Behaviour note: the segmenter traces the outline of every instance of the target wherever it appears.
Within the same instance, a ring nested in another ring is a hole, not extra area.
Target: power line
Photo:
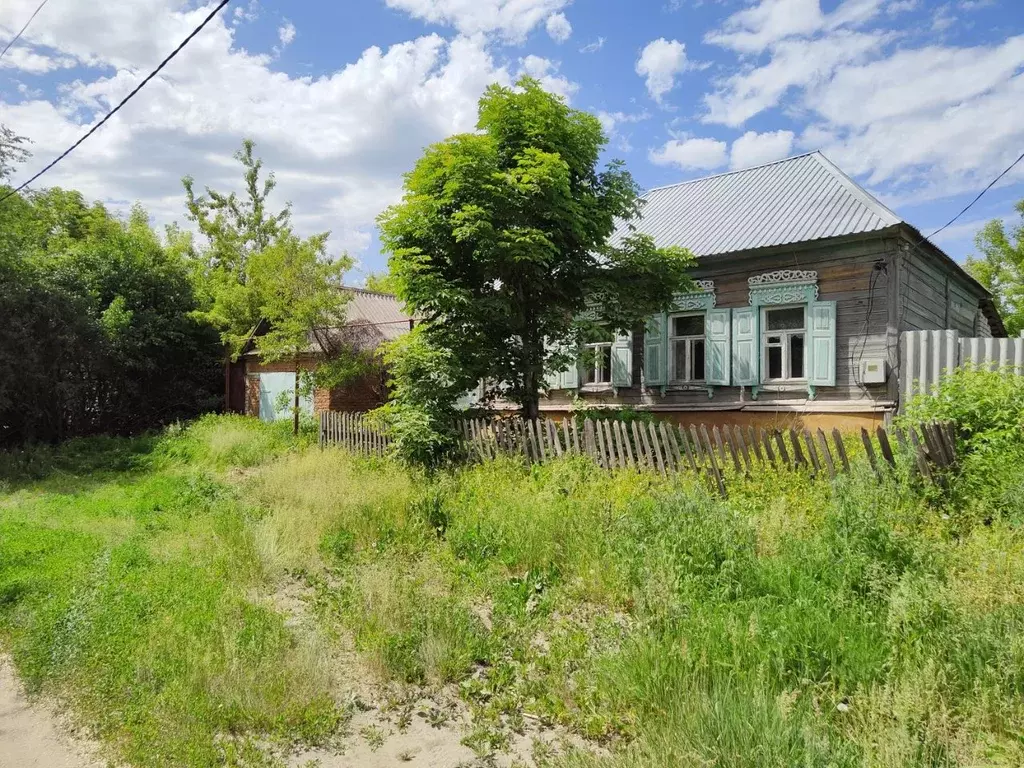
[[[973,200],[948,222],[941,227],[930,234],[924,239],[930,239],[950,226],[979,201],[984,194],[990,189],[1022,160],[1024,160],[1024,152],[1013,163],[1005,169],[982,190]]]
[[[95,132],[116,113],[168,64],[231,0],[222,0],[206,17],[162,62],[122,100],[83,136],[44,168],[18,187],[10,191],[0,198],[0,203],[23,189],[43,175],[73,151]]]
[[[0,60],[8,51],[20,38],[42,8],[47,4],[48,0],[43,0],[31,15],[25,24],[21,29],[8,43],[0,54]]]

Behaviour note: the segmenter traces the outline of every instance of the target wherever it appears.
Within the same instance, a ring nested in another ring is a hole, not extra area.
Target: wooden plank
[[[738,474],[742,472],[742,467],[732,431],[728,426],[723,426],[722,429],[724,434],[724,438],[729,450],[735,472]]]
[[[565,452],[572,455],[573,451],[571,440],[571,435],[569,427],[569,418],[563,418],[562,423],[562,429],[565,445]]]
[[[804,456],[797,433],[796,428],[792,427],[789,430],[790,439],[793,448],[794,466],[796,468],[807,466],[807,461]]]
[[[610,467],[615,469],[624,468],[625,464],[620,454],[616,449],[615,440],[615,430],[614,428],[615,420],[614,419],[604,420],[603,427],[605,434],[605,441],[610,461]]]
[[[523,419],[518,417],[514,417],[512,423],[512,428],[515,434],[518,438],[518,443],[520,454],[530,462],[532,459],[530,449],[525,430],[525,423]]]
[[[690,426],[690,433],[695,456],[698,467],[701,468],[709,464],[704,454],[696,426],[692,424]]]
[[[702,439],[706,454],[710,460],[711,468],[719,493],[723,498],[727,495],[724,483],[724,479],[716,461],[714,449],[712,443],[705,424],[700,425],[700,435]]]
[[[789,456],[785,446],[785,442],[781,431],[777,429],[773,431],[773,435],[780,460],[784,466],[796,466],[790,462]]]
[[[658,470],[662,475],[666,475],[666,469],[658,434],[653,422],[649,422],[647,425],[657,464]]]
[[[539,419],[532,419],[532,427],[537,443],[539,449],[540,461],[545,464],[548,460],[548,457],[542,428]]]
[[[934,421],[926,425],[927,429],[931,432],[934,444],[941,458],[941,464],[944,468],[950,466],[952,462],[952,458],[950,453],[947,448],[944,437],[938,423]]]
[[[579,455],[582,455],[582,451],[580,446],[579,437],[576,419],[571,416],[571,432],[573,444],[573,451]]]
[[[647,431],[642,423],[639,427],[639,432],[642,443],[645,456],[645,460],[647,465],[651,471],[656,471],[657,467],[651,445],[647,435]]]
[[[598,450],[598,460],[601,467],[608,469],[609,467],[601,420],[594,421],[594,430],[596,433],[596,442]]]
[[[735,439],[740,448],[743,459],[746,475],[750,477],[753,470],[753,464],[749,448],[745,441],[742,428],[737,425],[733,427]]]
[[[552,419],[548,418],[546,421],[547,428],[551,445],[554,447],[556,456],[560,458],[563,454],[563,450],[557,427]]]
[[[805,428],[803,431],[803,436],[810,462],[813,469],[814,476],[817,476],[821,470],[821,466],[817,452],[815,448],[814,442],[809,429]]]
[[[638,429],[637,423],[634,419],[630,424],[636,456],[636,462],[638,470],[642,470],[648,467],[647,457],[644,452],[642,443],[640,437],[640,433]]]
[[[821,457],[829,473],[830,478],[834,480],[836,477],[836,471],[832,456],[828,444],[827,438],[822,428],[817,428],[817,435]]]
[[[664,421],[659,423],[659,427],[662,437],[663,445],[665,446],[667,463],[672,472],[678,472],[681,468],[681,457],[674,433],[674,425],[669,424],[667,427]]]
[[[693,454],[687,434],[686,430],[680,426],[679,429],[679,436],[688,465],[692,471],[697,472],[698,470],[698,466]]]
[[[617,440],[621,442],[619,447],[620,455],[626,463],[627,467],[632,468],[636,467],[633,456],[632,448],[627,430],[625,424],[620,421],[615,421]]]
[[[888,464],[891,468],[895,468],[896,464],[887,432],[881,425],[876,428],[876,434],[879,444],[880,450],[882,457]]]
[[[776,458],[771,443],[771,438],[768,432],[764,428],[760,428],[760,441],[764,448],[766,457],[769,463],[774,467],[776,464]]]
[[[748,425],[747,430],[747,435],[748,441],[753,450],[758,462],[763,463],[764,461],[760,444],[757,439],[756,433],[752,425]]]
[[[949,466],[953,466],[957,464],[956,449],[956,441],[951,422],[938,422],[937,427],[940,435],[949,461]]]
[[[712,429],[712,433],[720,464],[723,470],[727,465],[727,461],[726,452],[720,431],[717,425],[713,425]]]
[[[838,428],[833,428],[832,434],[836,452],[840,459],[844,472],[849,473],[850,469],[850,465],[842,436]]]
[[[870,436],[866,428],[861,427],[861,433],[862,441],[864,445],[870,464],[875,474],[880,478],[883,476],[879,468]]]
[[[919,440],[914,428],[911,425],[908,429],[908,436],[914,451],[915,459],[918,470],[922,477],[926,479],[931,479],[931,473],[923,446]]]
[[[588,456],[596,463],[600,464],[600,458],[598,454],[594,432],[594,426],[592,420],[588,418],[584,420],[583,427],[584,448]]]
[[[905,455],[909,453],[911,449],[909,445],[905,434],[902,428],[894,426],[893,431],[895,435],[900,452]]]
[[[631,463],[627,458],[623,441],[621,426],[621,421],[615,420],[610,423],[611,433],[618,457],[619,466],[624,469],[630,467]]]

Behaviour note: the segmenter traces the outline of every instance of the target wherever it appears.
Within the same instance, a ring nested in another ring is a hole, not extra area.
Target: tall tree
[[[968,257],[966,267],[974,277],[992,292],[1009,335],[1014,336],[1024,330],[1024,200],[1020,200],[1015,207],[1021,218],[1019,223],[1008,230],[1001,219],[990,220],[978,233],[975,239],[976,248],[982,253],[980,257]]]
[[[192,177],[183,178],[189,219],[195,222],[207,245],[196,250],[190,238],[178,230],[168,231],[170,247],[191,253],[196,264],[196,281],[205,293],[205,316],[218,328],[231,357],[239,354],[261,320],[267,320],[269,331],[254,341],[265,362],[292,359],[296,364],[294,415],[297,432],[300,383],[299,359],[308,354],[315,353],[322,359],[306,386],[316,383],[336,384],[349,369],[350,358],[337,340],[336,329],[344,323],[348,294],[341,290],[343,273],[352,265],[346,254],[332,259],[327,253],[328,231],[303,239],[293,232],[290,222],[290,204],[273,214],[268,211],[268,199],[276,184],[273,172],[261,181],[262,161],[254,155],[254,142],[246,139],[236,157],[243,169],[244,195],[220,193],[207,187],[204,195],[196,196]]]
[[[489,86],[479,104],[478,133],[456,135],[429,147],[405,180],[405,198],[380,216],[382,241],[399,296],[423,319],[427,342],[451,355],[463,390],[483,381],[521,405],[527,417],[535,417],[545,373],[567,364],[565,349],[576,345],[584,329],[579,319],[589,307],[608,330],[631,330],[649,315],[670,305],[673,296],[689,282],[686,272],[693,258],[681,249],[657,249],[648,237],[633,235],[609,243],[617,221],[634,219],[642,210],[637,185],[618,160],[599,170],[597,166],[607,140],[596,117],[569,107],[531,78],[522,78],[515,88]]]

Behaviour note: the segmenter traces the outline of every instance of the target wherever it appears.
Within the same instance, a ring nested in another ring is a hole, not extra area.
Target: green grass
[[[524,713],[569,730],[602,750],[565,750],[545,761],[568,766],[1008,766],[1024,764],[1024,538],[1021,507],[959,509],[955,493],[942,497],[905,482],[878,483],[866,470],[831,485],[786,472],[749,481],[732,477],[726,502],[693,478],[601,472],[584,459],[569,459],[530,469],[510,459],[426,478],[386,461],[366,461],[292,440],[284,430],[234,418],[209,418],[163,436],[135,441],[89,441],[7,459],[0,509],[0,638],[29,686],[64,697],[116,755],[142,766],[259,764],[265,743],[318,743],[339,737],[347,714],[323,661],[333,637],[351,636],[365,669],[377,679],[432,689],[453,684],[474,715],[468,742],[483,755],[522,727]],[[313,588],[320,641],[291,630],[266,598],[282,580],[298,576]]]

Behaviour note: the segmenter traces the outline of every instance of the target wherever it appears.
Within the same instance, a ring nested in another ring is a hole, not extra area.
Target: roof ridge
[[[820,151],[814,151],[817,160],[838,177],[851,193],[861,197],[864,203],[882,218],[891,217],[893,224],[906,223],[903,218],[890,209],[856,181]]]
[[[342,285],[339,289],[346,291],[389,298],[397,300],[397,296],[394,294],[381,291],[377,291],[356,286]]]
[[[751,171],[787,162],[808,156],[817,155],[824,157],[819,150],[813,150],[773,161],[757,165],[739,169],[732,170],[720,173],[651,188],[645,191],[642,196],[653,192],[694,183]]]

